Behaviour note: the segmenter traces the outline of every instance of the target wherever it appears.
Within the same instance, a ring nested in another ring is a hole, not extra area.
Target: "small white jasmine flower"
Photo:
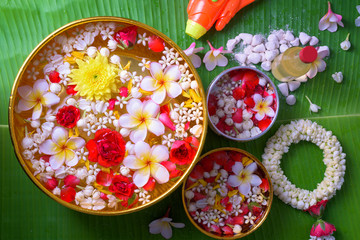
[[[146,46],[146,44],[148,40],[146,33],[141,34],[143,35],[139,34],[138,33],[138,37],[137,44],[143,44],[141,45]]]
[[[128,176],[130,172],[130,169],[124,166],[122,166],[121,165],[120,170],[121,175],[126,176]]]
[[[50,91],[55,94],[61,93],[60,92],[62,88],[60,84],[56,83],[51,83],[50,86]]]
[[[351,44],[349,40],[350,33],[349,32],[346,38],[343,42],[340,43],[340,47],[344,50],[347,51],[351,46]]]
[[[343,76],[342,72],[334,72],[336,73],[332,74],[332,78],[338,83],[341,83],[343,80]]]
[[[242,231],[242,227],[240,225],[236,224],[235,224],[233,228],[233,232],[236,234],[241,232]]]
[[[185,197],[190,200],[191,199],[194,197],[194,192],[190,190],[189,190],[185,192]]]
[[[162,144],[165,145],[170,148],[173,142],[175,142],[175,138],[174,140],[171,133],[167,134],[169,135],[165,135],[164,133],[163,137]]]
[[[309,102],[310,104],[310,111],[316,113],[321,109],[321,107],[317,105],[312,103],[310,99],[306,96],[305,96]]]

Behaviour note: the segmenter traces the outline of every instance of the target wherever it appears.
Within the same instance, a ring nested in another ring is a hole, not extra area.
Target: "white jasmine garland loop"
[[[316,123],[308,120],[293,121],[287,125],[282,125],[275,134],[274,136],[269,139],[262,155],[263,163],[269,173],[274,186],[274,193],[284,202],[300,210],[306,210],[311,206],[322,200],[330,200],[335,194],[336,190],[340,190],[344,180],[346,156],[338,140],[332,133]],[[325,176],[322,182],[317,185],[317,188],[312,191],[298,188],[288,180],[280,166],[280,162],[283,154],[289,150],[289,146],[293,143],[297,143],[302,140],[314,143],[323,150],[324,156],[323,162],[326,165]]]

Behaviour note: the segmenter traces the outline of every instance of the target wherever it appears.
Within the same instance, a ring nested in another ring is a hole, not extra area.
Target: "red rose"
[[[133,195],[135,186],[134,183],[130,182],[130,181],[127,177],[120,175],[116,175],[112,180],[112,182],[110,186],[109,187],[109,191],[115,193],[116,197],[119,198],[119,199],[127,202],[128,199]]]
[[[323,200],[319,202],[318,202],[314,205],[313,205],[307,209],[303,211],[306,211],[310,213],[310,215],[317,218],[322,216],[326,206],[327,202],[327,200]]]
[[[76,95],[77,91],[75,91],[74,87],[75,89],[76,85],[68,85],[66,89],[66,93],[69,95]]]
[[[80,118],[80,111],[79,109],[75,107],[70,105],[71,106],[65,106],[60,109],[56,115],[57,123],[67,128],[71,128],[75,127],[77,122]]]
[[[119,132],[108,129],[100,129],[95,133],[95,137],[87,142],[86,147],[88,149],[89,153],[88,159],[93,162],[98,162],[101,166],[108,167],[115,166],[120,164],[124,158],[125,152],[125,142]]]
[[[178,140],[173,143],[173,144],[170,151],[170,161],[171,161],[179,165],[184,165],[189,164],[191,163],[196,152],[196,150],[191,146],[189,142],[182,140]]]
[[[336,230],[335,226],[322,220],[320,220],[316,222],[312,227],[310,234],[312,236],[320,237],[324,236],[328,236],[332,234]]]
[[[135,26],[131,26],[126,28],[125,28],[115,33],[114,38],[120,45],[121,48],[126,49],[126,48],[130,48],[136,43],[137,35],[137,27]]]

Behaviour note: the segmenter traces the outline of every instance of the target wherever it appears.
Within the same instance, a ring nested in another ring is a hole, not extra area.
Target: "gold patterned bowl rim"
[[[195,165],[204,145],[207,131],[208,120],[205,96],[206,96],[201,80],[195,68],[192,64],[191,61],[179,46],[167,36],[154,28],[140,22],[126,18],[107,16],[102,16],[100,17],[93,17],[81,19],[71,22],[61,27],[50,34],[36,46],[26,59],[20,69],[15,79],[12,89],[9,101],[9,128],[11,139],[17,159],[25,172],[35,185],[47,195],[57,202],[71,209],[81,212],[89,214],[106,216],[126,214],[142,210],[151,206],[169,196],[184,180],[191,171]],[[15,135],[14,117],[15,95],[20,82],[27,68],[32,60],[46,44],[62,33],[77,26],[88,23],[101,22],[114,22],[135,25],[144,29],[162,38],[168,44],[177,51],[189,66],[199,86],[200,93],[202,97],[202,101],[204,114],[203,127],[203,132],[200,141],[199,147],[193,161],[181,177],[166,191],[149,202],[145,204],[129,209],[118,211],[120,210],[99,211],[86,209],[76,205],[63,201],[48,190],[41,184],[39,180],[35,177],[27,166],[20,152],[19,144],[16,140]]]
[[[232,147],[225,147],[221,148],[214,149],[206,153],[199,157],[197,162],[201,161],[205,157],[215,152],[224,151],[234,151],[239,152],[249,157],[257,163],[257,164],[265,174],[266,177],[269,182],[269,197],[268,206],[263,216],[257,224],[252,228],[248,231],[244,233],[240,233],[232,236],[219,236],[211,233],[200,227],[189,214],[186,204],[185,193],[186,182],[188,177],[184,180],[182,188],[182,200],[184,209],[191,223],[200,231],[206,235],[213,238],[220,239],[236,239],[244,237],[250,234],[259,228],[267,218],[271,208],[273,200],[273,188],[270,176],[266,169],[260,161],[254,156],[248,152],[244,150]]]

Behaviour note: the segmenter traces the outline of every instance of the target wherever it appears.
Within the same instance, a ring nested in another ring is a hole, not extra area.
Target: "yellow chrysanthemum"
[[[77,59],[76,62],[78,65],[78,69],[72,69],[69,75],[71,79],[70,85],[76,85],[74,90],[79,92],[77,94],[89,100],[102,100],[106,101],[110,99],[112,93],[118,93],[118,89],[117,85],[118,79],[116,79],[118,70],[115,65],[109,63],[107,57],[103,56],[98,53],[95,59],[90,57],[85,57],[84,60],[85,61]]]

